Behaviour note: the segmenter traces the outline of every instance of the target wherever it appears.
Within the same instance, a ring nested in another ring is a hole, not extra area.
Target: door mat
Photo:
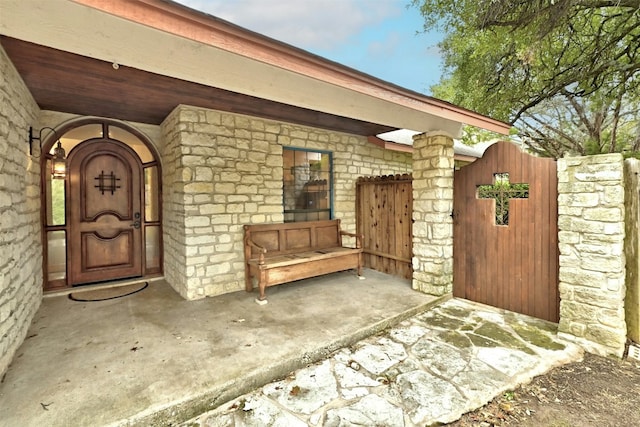
[[[141,291],[148,287],[148,282],[129,285],[104,288],[100,289],[79,291],[69,294],[69,299],[76,301],[83,302],[103,301],[108,300],[125,297]]]

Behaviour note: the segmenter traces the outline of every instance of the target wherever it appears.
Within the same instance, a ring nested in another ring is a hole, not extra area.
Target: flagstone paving
[[[407,320],[390,329],[334,353],[331,357],[291,373],[288,377],[268,384],[187,422],[183,426],[233,427],[246,426],[406,426],[425,426],[455,421],[464,413],[482,406],[498,395],[555,367],[582,358],[582,349],[575,344],[563,341],[556,336],[555,325],[537,319],[455,299]]]

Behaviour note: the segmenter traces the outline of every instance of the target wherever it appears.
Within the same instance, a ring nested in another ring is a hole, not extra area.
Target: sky
[[[286,43],[408,89],[429,95],[431,86],[439,82],[441,72],[441,60],[437,44],[443,36],[435,31],[423,32],[424,20],[417,8],[410,6],[410,0],[173,0],[185,5]]]

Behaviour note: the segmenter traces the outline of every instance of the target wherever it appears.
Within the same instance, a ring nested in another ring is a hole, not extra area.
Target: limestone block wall
[[[162,202],[164,265],[164,276],[177,292],[185,298],[189,298],[188,291],[188,278],[186,274],[186,239],[184,223],[185,219],[184,192],[184,183],[182,179],[181,152],[179,136],[180,129],[178,125],[180,110],[175,110],[164,120],[161,127],[163,132],[163,144],[161,152],[162,160]]]
[[[39,165],[37,157],[41,154],[38,144],[34,143],[34,157],[29,156],[27,138],[29,126],[37,126],[39,108],[1,46],[0,47],[0,378],[6,370],[13,356],[24,340],[29,326],[41,302],[42,294],[42,252],[40,228],[40,196]]]
[[[363,137],[247,116],[179,105],[162,124],[164,137],[163,160],[163,203],[165,262],[165,277],[184,298],[193,299],[244,289],[243,242],[243,225],[251,223],[275,223],[283,221],[283,146],[330,151],[333,155],[335,216],[342,219],[344,229],[355,231],[355,182],[359,176],[404,173],[411,171],[411,156],[405,153],[389,152],[371,144]]]
[[[625,200],[623,174],[623,160],[620,154],[558,159],[559,248],[560,312],[559,333],[578,342],[591,352],[622,356],[625,347],[626,333],[624,310],[625,286],[625,262],[624,251],[625,229]]]
[[[636,343],[640,343],[640,235],[640,159],[625,159],[624,166],[625,206],[625,243],[626,277],[625,316],[627,327],[627,336]]]
[[[414,137],[413,164],[413,258],[413,288],[432,295],[445,295],[453,292],[453,224],[451,216],[453,209],[453,186],[454,160],[453,137],[441,134],[422,134]]]

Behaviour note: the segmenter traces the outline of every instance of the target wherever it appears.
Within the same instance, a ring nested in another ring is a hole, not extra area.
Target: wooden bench
[[[273,224],[244,225],[245,280],[247,293],[253,291],[253,279],[257,280],[260,294],[257,302],[266,301],[265,289],[271,286],[349,269],[357,269],[358,276],[362,277],[362,237],[358,235],[340,230],[340,220],[315,221]],[[343,247],[342,236],[350,236],[355,238],[355,248]]]

